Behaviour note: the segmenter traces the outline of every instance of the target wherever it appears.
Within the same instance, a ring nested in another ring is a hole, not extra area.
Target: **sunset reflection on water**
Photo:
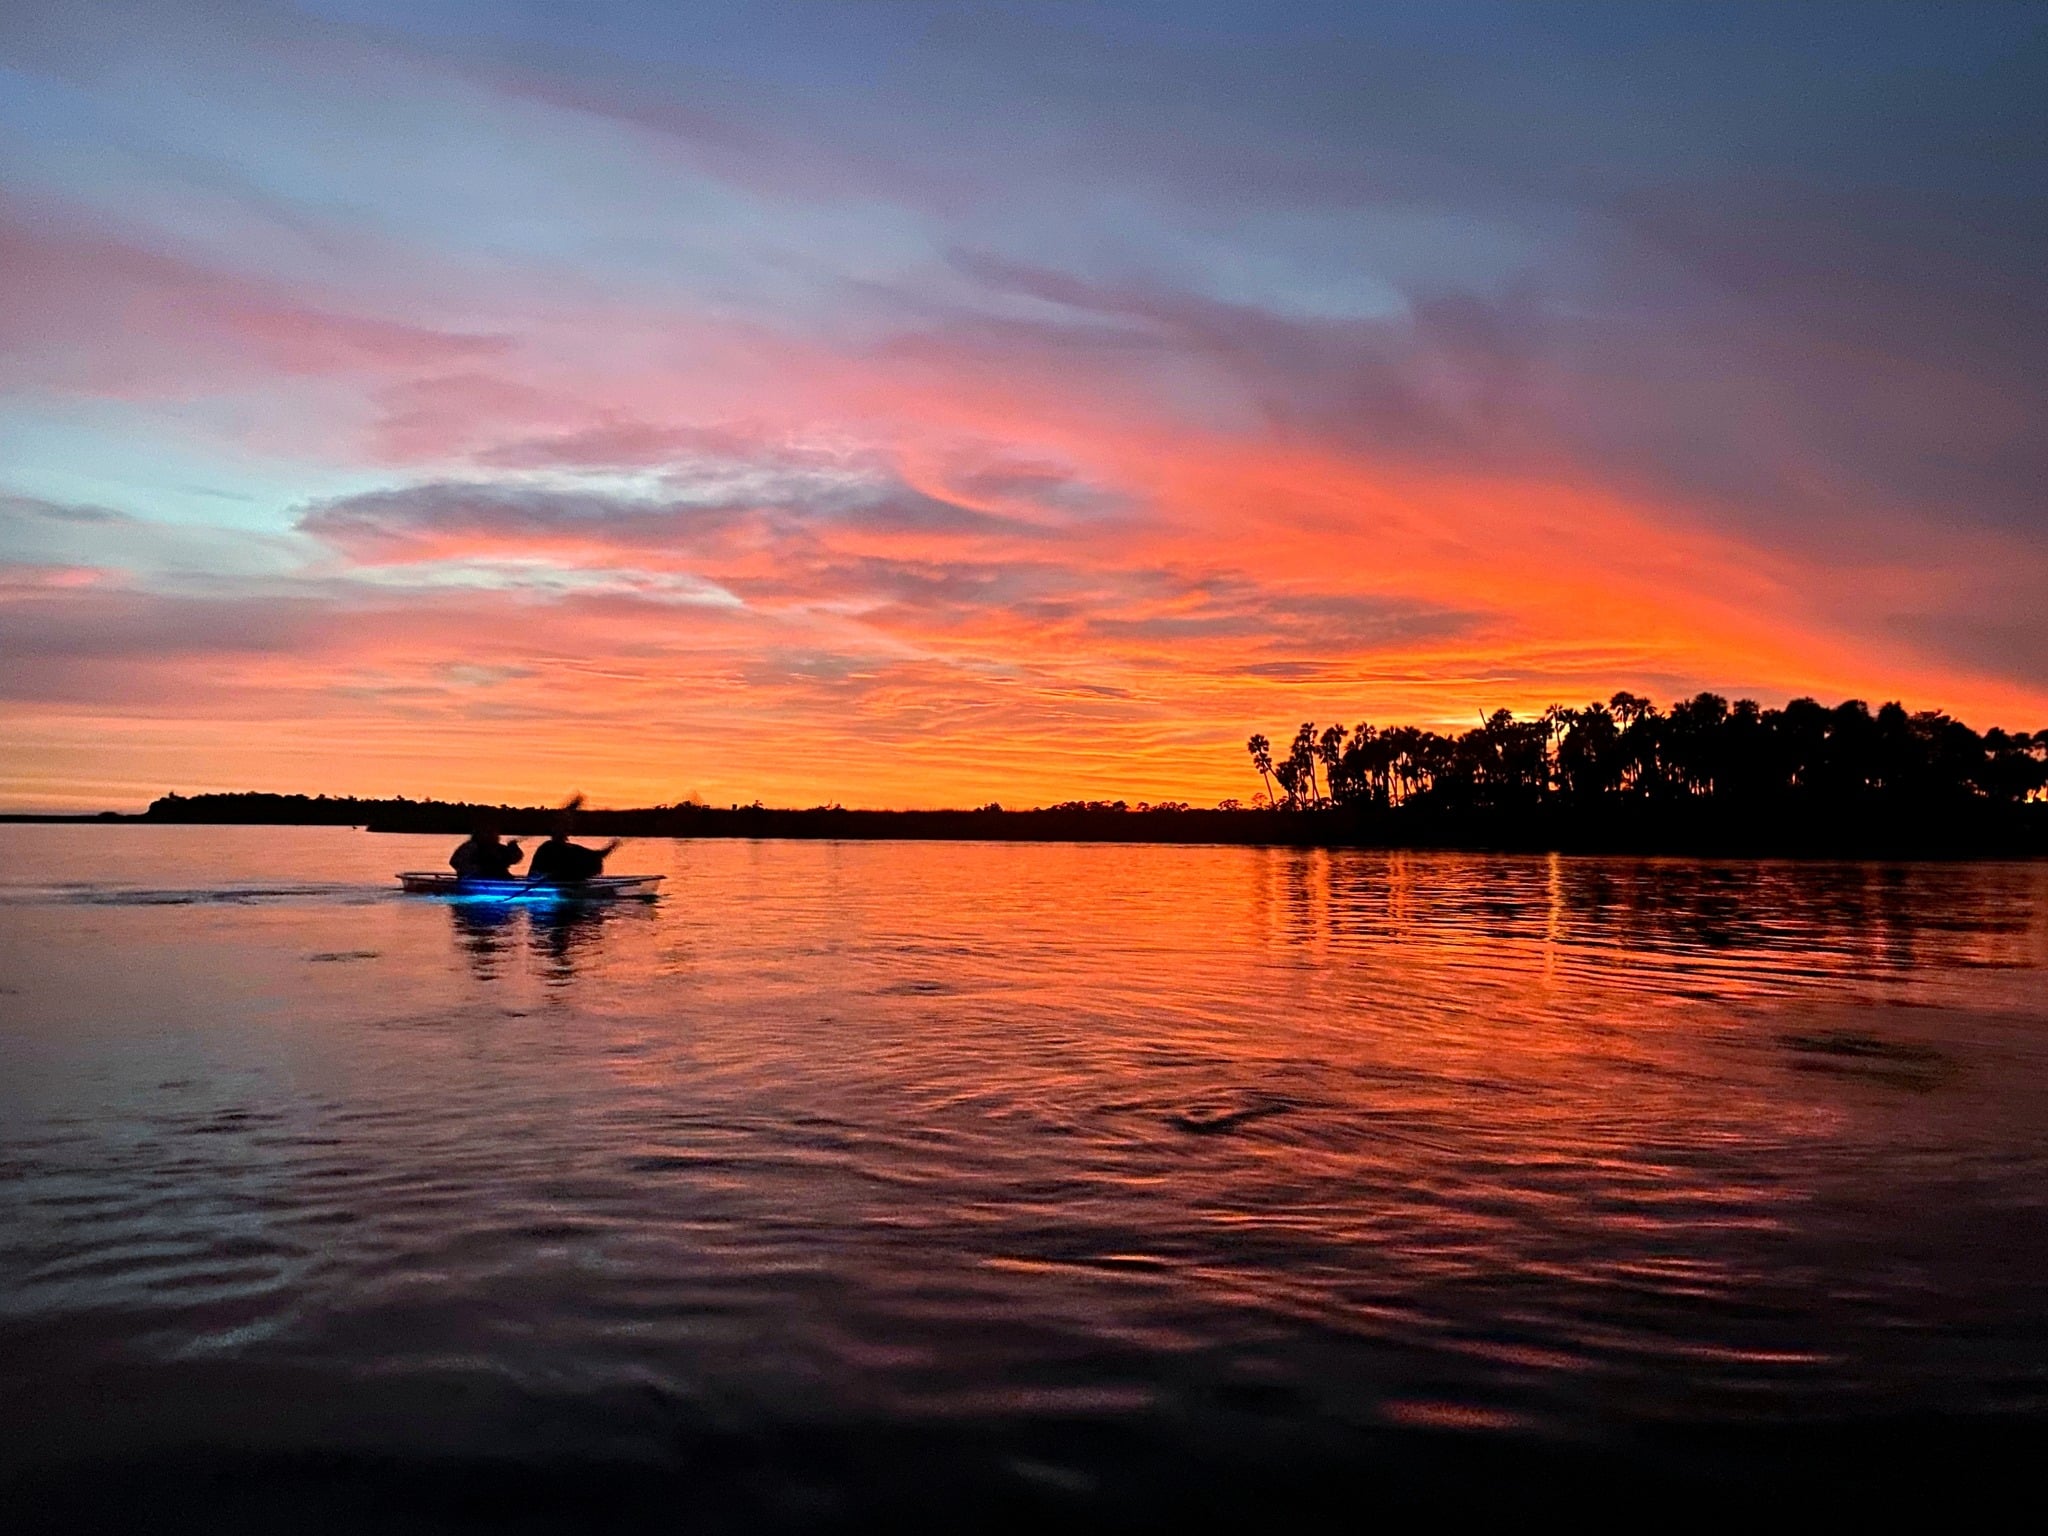
[[[678,1445],[721,1435],[842,1503],[913,1488],[852,1443],[947,1444],[970,1496],[1106,1499],[1187,1458],[1217,1468],[1365,1454],[1386,1435],[1529,1447],[1630,1445],[1653,1427],[1833,1426],[1900,1414],[2033,1420],[2047,1385],[2048,867],[2026,864],[1854,866],[1052,845],[717,843],[629,844],[616,866],[669,876],[657,905],[497,908],[394,896],[388,876],[444,858],[440,842],[274,829],[4,828],[0,1376],[15,1468],[151,1457],[172,1444],[221,1461],[294,1451],[446,1460],[509,1456],[675,1470]]]

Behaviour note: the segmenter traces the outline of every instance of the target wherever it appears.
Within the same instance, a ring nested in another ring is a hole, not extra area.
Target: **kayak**
[[[402,872],[397,877],[405,893],[483,900],[580,901],[602,901],[627,899],[654,900],[663,875],[598,876],[584,881],[560,883],[519,879],[467,879],[446,872]]]

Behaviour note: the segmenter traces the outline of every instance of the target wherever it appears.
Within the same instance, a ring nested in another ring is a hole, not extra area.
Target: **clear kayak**
[[[463,878],[447,872],[403,872],[396,876],[406,893],[484,900],[597,901],[630,899],[653,900],[664,877],[659,875],[598,876],[582,881],[556,883],[516,878],[501,880]]]

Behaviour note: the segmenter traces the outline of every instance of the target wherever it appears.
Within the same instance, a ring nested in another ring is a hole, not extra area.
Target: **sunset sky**
[[[1313,718],[1464,726],[1484,711],[1635,692],[1886,698],[2027,730],[2048,720],[2048,6],[939,5],[733,6],[400,0],[144,5],[15,0],[0,9],[0,809],[136,808],[160,792],[242,788],[503,798],[923,805],[1249,795],[1244,736]]]

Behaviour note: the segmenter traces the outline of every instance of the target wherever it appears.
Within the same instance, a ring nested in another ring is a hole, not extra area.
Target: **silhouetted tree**
[[[1333,803],[1339,799],[1337,781],[1346,729],[1342,724],[1334,724],[1321,731],[1316,740],[1315,756],[1322,765],[1326,797]]]
[[[1796,698],[1777,711],[1705,691],[1661,713],[1652,700],[1624,690],[1580,708],[1552,706],[1527,721],[1499,709],[1458,736],[1402,726],[1300,727],[1287,760],[1271,770],[1292,809],[1326,803],[1315,772],[1323,768],[1328,802],[1354,809],[1433,806],[1447,810],[1528,808],[1550,801],[1583,806],[1614,802],[1715,802],[1758,810],[1916,811],[1981,803],[2008,805],[2048,798],[2048,731],[1975,731],[1938,710],[1910,714],[1896,701],[1875,710],[1854,698],[1830,708],[1810,698]],[[1264,737],[1253,737],[1256,763]]]
[[[1664,744],[1671,787],[1676,792],[1697,796],[1713,794],[1720,765],[1723,727],[1728,717],[1728,702],[1720,696],[1703,692],[1694,698],[1674,705],[1668,718]]]
[[[1272,798],[1274,764],[1269,740],[1264,734],[1254,734],[1248,739],[1247,748],[1255,768],[1259,773],[1265,786],[1268,803]]]
[[[1289,761],[1294,767],[1304,807],[1313,808],[1321,799],[1316,773],[1317,757],[1317,736],[1314,721],[1308,721],[1301,724],[1291,746]]]
[[[1579,710],[1567,711],[1568,723],[1556,746],[1556,780],[1563,794],[1578,799],[1592,799],[1613,794],[1620,789],[1623,768],[1620,752],[1621,729],[1609,706],[1596,700]]]
[[[1299,809],[1304,792],[1301,768],[1296,758],[1291,757],[1285,761],[1277,763],[1274,768],[1274,777],[1285,794],[1287,808]]]

